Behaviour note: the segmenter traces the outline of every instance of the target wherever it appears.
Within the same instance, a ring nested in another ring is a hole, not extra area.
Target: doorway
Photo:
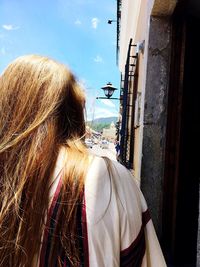
[[[192,1],[188,2],[178,6],[174,13],[173,19],[172,42],[172,48],[171,73],[169,90],[168,107],[167,137],[166,146],[165,180],[164,185],[163,242],[167,260],[174,267],[196,267],[197,247],[198,222],[199,200],[199,179],[200,175],[199,168],[199,164],[200,112],[200,88],[199,79],[200,77],[198,65],[200,61],[200,44],[198,40],[198,34],[200,27],[200,11],[194,14],[188,6]]]

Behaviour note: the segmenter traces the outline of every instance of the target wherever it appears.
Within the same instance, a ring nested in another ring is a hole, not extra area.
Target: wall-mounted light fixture
[[[136,52],[138,55],[140,51],[143,55],[145,46],[145,40],[142,41],[137,43],[136,46]]]
[[[106,99],[119,100],[119,98],[112,98],[112,96],[115,90],[116,90],[118,89],[114,87],[113,88],[112,83],[108,82],[106,85],[101,88],[103,90],[106,97],[96,97],[96,99]]]
[[[117,20],[110,20],[110,18],[107,22],[108,24],[112,24],[112,22],[117,22]]]

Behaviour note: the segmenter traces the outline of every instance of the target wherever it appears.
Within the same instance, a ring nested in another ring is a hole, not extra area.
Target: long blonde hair
[[[29,55],[18,58],[12,63],[8,67],[0,78],[0,266],[32,266],[35,255],[39,252],[43,226],[45,222],[45,214],[48,208],[51,180],[59,150],[63,145],[66,149],[69,159],[65,165],[63,177],[63,186],[61,200],[63,204],[63,212],[59,224],[63,228],[58,230],[66,255],[71,255],[70,262],[77,267],[79,260],[79,251],[76,240],[76,222],[77,204],[83,189],[88,163],[88,156],[81,139],[85,132],[84,111],[85,98],[71,72],[63,65],[48,58],[34,55]],[[70,238],[66,238],[66,233],[70,233]],[[56,255],[56,249],[54,249],[54,258]]]

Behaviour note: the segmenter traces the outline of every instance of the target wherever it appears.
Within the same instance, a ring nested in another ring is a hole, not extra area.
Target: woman
[[[166,266],[149,216],[145,201],[141,193],[129,172],[121,165],[108,160],[89,155],[83,142],[85,133],[84,110],[85,98],[73,75],[65,66],[45,57],[31,55],[21,57],[11,63],[0,78],[0,204],[0,266],[14,267],[51,266],[88,266],[95,267],[140,266],[145,267],[150,266],[161,267]]]

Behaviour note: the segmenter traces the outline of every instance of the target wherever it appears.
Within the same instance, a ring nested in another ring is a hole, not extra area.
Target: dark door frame
[[[186,208],[187,198],[188,197],[192,198],[192,191],[195,187],[189,185],[187,190],[187,184],[186,177],[184,174],[185,157],[183,153],[188,150],[184,150],[184,143],[186,139],[185,133],[186,121],[185,117],[187,113],[191,112],[188,108],[186,90],[188,90],[188,77],[189,77],[187,64],[192,62],[188,58],[190,55],[188,51],[190,45],[187,38],[190,38],[188,27],[188,17],[184,4],[178,6],[173,15],[172,20],[172,44],[171,55],[170,78],[168,101],[168,108],[166,140],[165,167],[164,189],[163,210],[163,230],[162,241],[166,256],[168,262],[173,264],[173,266],[195,266],[195,253],[194,249],[197,242],[194,229],[190,229],[192,224],[195,228],[198,223],[197,198],[198,182],[189,180],[190,179],[196,178],[191,175],[188,179],[188,183],[192,183],[197,185],[194,194],[196,194],[194,200],[188,199],[192,207]],[[191,244],[187,244],[187,241],[184,237],[184,232],[184,228],[187,234],[191,231],[193,236]],[[188,223],[190,215],[192,220],[195,220],[194,224]]]

